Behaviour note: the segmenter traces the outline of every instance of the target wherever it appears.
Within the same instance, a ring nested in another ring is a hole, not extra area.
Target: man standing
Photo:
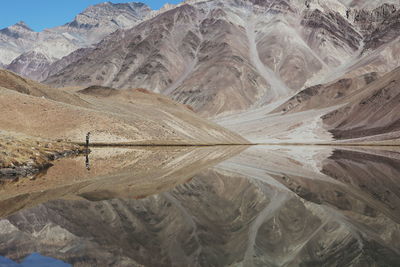
[[[88,132],[86,136],[86,148],[90,148],[89,147],[90,136],[91,132]]]

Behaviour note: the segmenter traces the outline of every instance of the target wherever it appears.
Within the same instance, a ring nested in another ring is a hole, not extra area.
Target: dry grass
[[[44,166],[59,155],[66,153],[82,151],[82,147],[64,142],[55,142],[36,139],[30,137],[13,135],[0,132],[0,168],[12,168],[26,166],[39,167]]]

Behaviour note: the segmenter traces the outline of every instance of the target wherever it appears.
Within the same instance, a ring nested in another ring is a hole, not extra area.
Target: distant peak
[[[113,5],[113,3],[109,1],[105,1],[107,2],[103,2],[96,5],[98,6],[107,5]]]
[[[104,2],[92,5],[85,9],[81,14],[88,13],[86,12],[91,11],[95,9],[112,8],[125,7],[129,7],[134,10],[137,9],[146,8],[151,9],[147,5],[141,2],[132,2],[118,3],[114,3],[109,1],[105,1],[107,2]]]
[[[30,31],[34,31],[23,21],[20,21],[12,26],[17,27],[21,27],[26,29]]]
[[[14,25],[24,26],[28,26],[27,25],[24,21],[19,21],[19,22]]]

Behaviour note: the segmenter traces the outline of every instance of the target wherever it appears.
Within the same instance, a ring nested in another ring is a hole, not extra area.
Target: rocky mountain
[[[37,33],[30,29],[28,25],[22,21],[21,21],[14,25],[0,30],[0,62],[4,65],[8,64],[22,53],[25,49],[29,49],[30,45],[37,39]]]
[[[400,118],[399,114],[400,110],[400,67],[392,72],[366,86],[360,93],[353,97],[348,103],[337,109],[327,114],[322,117],[325,127],[333,134],[335,139],[360,139],[368,137],[370,141],[375,139],[373,137],[385,140],[400,139]]]
[[[256,103],[265,104],[298,89],[317,72],[339,64],[358,49],[361,37],[339,13],[333,13],[325,19],[335,28],[327,33],[329,38],[335,39],[337,44],[326,48],[319,44],[319,38],[312,40],[307,36],[315,36],[325,25],[315,26],[313,22],[325,18],[324,10],[331,10],[332,6],[330,2],[307,9],[304,2],[292,1],[271,2],[271,5],[253,3],[249,1],[196,1],[182,4],[140,24],[130,30],[117,32],[104,40],[93,50],[76,62],[49,78],[46,82],[57,86],[99,84],[121,88],[136,86],[147,88],[172,96],[178,101],[192,105],[197,110],[211,115],[234,109],[245,109]],[[337,3],[334,7],[344,12],[345,7]],[[100,64],[102,68],[92,68]]]
[[[45,30],[41,32],[34,32],[23,22],[18,23],[10,27],[0,30],[0,62],[8,66],[7,68],[22,75],[33,79],[40,80],[44,79],[46,76],[45,72],[49,70],[49,65],[76,50],[83,47],[88,47],[98,42],[111,33],[119,29],[128,29],[136,24],[151,11],[149,7],[141,3],[134,2],[121,4],[114,4],[110,2],[105,2],[100,4],[89,7],[81,13],[77,15],[73,21],[61,26]]]
[[[50,58],[44,54],[34,51],[29,51],[19,56],[10,63],[7,67],[7,69],[11,70],[16,73],[19,73],[26,77],[30,77],[37,80],[42,80],[44,76],[43,75],[43,71],[49,69],[51,63],[56,59]]]
[[[327,84],[321,84],[307,88],[282,102],[232,115],[219,117],[215,120],[223,126],[236,132],[256,143],[307,143],[311,144],[320,143],[365,143],[398,144],[400,135],[398,110],[400,106],[398,100],[400,93],[400,67],[381,77],[376,72],[352,78],[342,78]]]
[[[288,0],[276,1],[258,1],[238,0],[234,1],[210,0],[208,1],[187,1],[144,21],[131,29],[117,32],[106,38],[93,49],[80,52],[80,58],[62,65],[66,67],[47,78],[46,83],[59,87],[73,85],[89,85],[96,84],[118,88],[141,87],[168,95],[180,102],[193,106],[196,111],[205,116],[211,116],[259,107],[281,100],[311,85],[329,82],[341,77],[347,72],[356,77],[373,71],[384,73],[393,70],[399,64],[398,48],[398,26],[399,12],[395,5],[386,4],[374,10],[349,9],[347,5],[335,0],[293,1]]]
[[[120,89],[141,88],[168,96],[178,102],[189,105],[203,117],[216,117],[216,121],[256,142],[329,142],[340,139],[330,122],[321,118],[343,105],[357,102],[364,89],[369,92],[368,83],[393,71],[400,66],[400,42],[399,29],[400,9],[397,4],[389,1],[378,1],[376,6],[364,9],[362,4],[355,5],[347,1],[329,0],[286,0],[272,1],[242,0],[229,1],[221,0],[190,0],[174,6],[170,5],[144,16],[131,28],[117,30],[92,47],[79,49],[48,65],[44,56],[39,53],[32,53],[32,68],[43,67],[42,71],[35,71],[12,64],[13,68],[38,75],[48,84],[55,87],[76,86],[102,86]],[[347,134],[353,139],[375,136],[387,138],[368,131],[361,131],[365,134]],[[78,15],[76,22],[60,27],[59,31],[72,28],[77,24],[86,25],[83,18]],[[297,100],[302,101],[296,109],[288,111]],[[89,8],[88,15],[103,13]],[[392,116],[388,124],[396,124],[396,117]],[[26,65],[29,60],[21,56],[22,65]]]

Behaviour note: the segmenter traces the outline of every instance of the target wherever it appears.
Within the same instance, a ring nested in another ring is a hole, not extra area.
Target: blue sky
[[[38,31],[48,28],[61,25],[73,20],[74,16],[84,10],[87,6],[103,2],[106,0],[15,0],[7,1],[1,1],[0,14],[0,29],[7,27],[21,21],[25,21],[33,30]],[[136,1],[145,3],[154,9],[158,9],[166,3],[176,4],[181,0],[144,0],[140,1]],[[129,1],[123,0],[112,0],[113,3],[131,2],[136,0]]]

